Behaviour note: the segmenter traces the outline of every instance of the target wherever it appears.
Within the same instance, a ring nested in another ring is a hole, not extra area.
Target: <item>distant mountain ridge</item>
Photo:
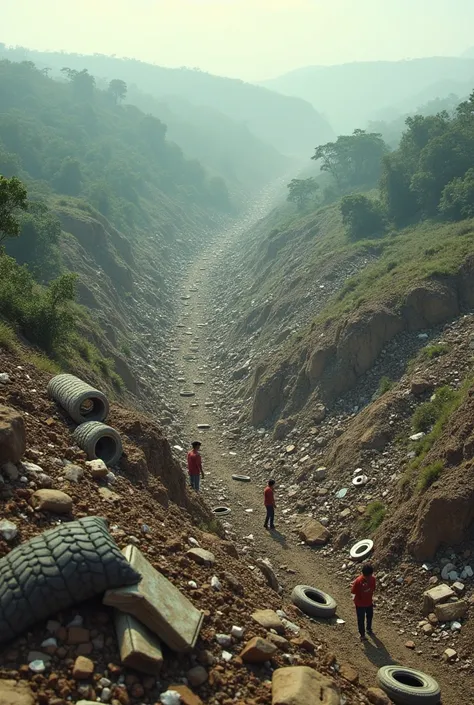
[[[40,52],[19,47],[5,49],[5,45],[0,44],[0,52],[5,52],[7,58],[14,61],[32,61],[39,66],[49,67],[56,72],[65,66],[78,70],[85,68],[96,77],[110,80],[119,78],[156,98],[164,99],[168,96],[180,97],[195,105],[212,108],[245,125],[258,138],[288,156],[306,157],[316,145],[326,142],[334,136],[331,126],[307,101],[297,97],[290,97],[263,87],[241,81],[222,77],[187,68],[166,68],[127,58],[123,59],[96,54],[92,55],[69,54],[64,52]]]
[[[464,94],[469,83],[474,89],[474,58],[442,57],[427,58],[398,61],[359,62],[329,66],[311,66],[298,69],[277,78],[265,81],[258,84],[287,95],[297,96],[309,101],[324,114],[339,134],[366,125],[368,121],[379,118],[386,109],[402,104],[403,111],[416,108],[419,103],[446,96],[450,93]],[[446,91],[443,95],[438,94],[440,90]]]

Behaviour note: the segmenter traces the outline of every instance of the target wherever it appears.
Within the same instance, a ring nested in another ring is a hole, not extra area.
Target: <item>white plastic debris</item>
[[[461,623],[457,621],[453,621],[451,624],[451,631],[460,631],[462,627]]]
[[[251,514],[249,513],[253,513],[253,508],[247,508],[249,509],[245,509],[245,512]]]
[[[83,624],[83,617],[80,615],[75,615],[75,616],[71,622],[66,626],[70,627],[81,627]]]
[[[41,647],[44,648],[52,647],[56,647],[58,646],[56,638],[52,637],[45,639],[41,644]]]
[[[223,650],[221,656],[223,660],[227,662],[231,660],[233,658],[233,654],[225,650]]]
[[[221,583],[217,577],[218,576],[212,576],[211,581],[211,587],[212,587],[217,590],[221,590],[223,588],[222,587]]]
[[[236,626],[234,625],[231,630],[231,635],[236,638],[240,639],[243,637],[244,633],[244,628],[242,627]]]
[[[180,705],[181,701],[180,694],[176,691],[168,690],[160,694],[160,702],[164,705]]]
[[[16,525],[12,522],[8,520],[0,520],[0,533],[6,541],[14,540],[18,534],[18,530]]]
[[[415,442],[420,440],[424,437],[425,433],[423,432],[419,432],[410,436],[408,440],[415,441]]]
[[[218,644],[224,647],[228,647],[231,646],[231,639],[230,635],[222,634],[216,634],[215,638]]]
[[[0,383],[5,384],[10,382],[11,381],[9,376],[8,373],[0,373]]]
[[[29,669],[34,673],[43,673],[46,669],[46,667],[44,661],[42,660],[37,659],[29,663]]]
[[[339,624],[345,624],[345,620],[341,619],[342,618],[337,618],[336,623]]]
[[[198,586],[196,582],[192,580],[188,581],[188,586],[194,589],[197,589]]]
[[[253,541],[254,539],[254,535],[252,534],[247,535],[249,536],[243,536],[244,540],[248,540]]]
[[[188,539],[188,543],[193,546],[195,547],[199,547],[199,542],[193,537],[189,537]]]

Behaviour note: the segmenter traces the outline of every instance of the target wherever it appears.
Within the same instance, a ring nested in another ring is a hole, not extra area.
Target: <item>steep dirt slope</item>
[[[159,678],[145,676],[121,666],[112,620],[112,611],[95,600],[52,616],[53,622],[37,624],[31,633],[0,647],[0,698],[4,696],[4,679],[17,681],[24,686],[24,702],[42,705],[63,705],[86,698],[90,701],[110,701],[115,705],[154,704],[169,684],[182,683],[190,668],[201,663],[206,670],[206,682],[197,686],[189,675],[189,691],[184,702],[196,705],[202,701],[214,705],[271,703],[270,680],[273,669],[293,663],[310,665],[329,677],[348,705],[368,705],[365,690],[344,678],[334,655],[328,652],[314,628],[290,605],[265,586],[263,576],[259,576],[246,561],[240,560],[235,545],[205,531],[212,518],[203,502],[186,488],[184,475],[159,427],[148,418],[114,405],[110,420],[123,434],[125,453],[119,467],[114,468],[114,483],[93,480],[84,464],[85,456],[71,441],[70,424],[64,414],[45,394],[48,377],[5,351],[0,351],[0,369],[9,375],[11,381],[0,386],[0,403],[21,412],[26,424],[27,448],[24,459],[41,466],[43,474],[39,475],[20,464],[17,477],[10,470],[1,483],[2,518],[14,523],[18,531],[17,538],[0,541],[0,557],[16,546],[57,523],[57,514],[32,509],[31,496],[37,488],[46,486],[65,491],[73,500],[71,515],[61,517],[61,522],[94,514],[107,517],[112,535],[121,547],[133,542],[157,569],[184,592],[196,606],[204,611],[205,619],[196,650],[188,656],[177,656],[165,650],[165,662]],[[305,638],[297,639],[287,630],[283,647],[271,659],[271,666],[247,666],[237,657],[248,639],[267,634],[250,616],[257,608],[285,609],[290,618],[310,630]],[[210,568],[192,562],[185,552],[197,542],[214,553],[216,563]],[[233,639],[227,648],[231,659],[224,660],[215,634],[229,634],[233,624],[244,627],[244,640]],[[93,663],[94,677],[78,679],[71,674],[77,655],[87,656]],[[44,673],[36,674],[27,665],[36,658],[51,659]],[[66,626],[73,620],[84,628],[76,630],[74,639]],[[220,588],[210,587],[213,574],[220,580]],[[55,646],[42,646],[45,639],[53,637]],[[48,648],[48,658],[41,653]]]
[[[360,521],[370,503],[380,497],[389,504],[397,484],[390,485],[390,476],[401,477],[394,467],[408,450],[401,448],[393,459],[375,450],[371,453],[350,440],[356,438],[358,416],[344,411],[311,429],[297,420],[286,442],[275,442],[263,429],[256,431],[239,420],[244,401],[230,388],[228,360],[232,362],[232,353],[221,362],[215,360],[215,348],[228,343],[224,337],[216,340],[215,329],[220,323],[220,302],[213,300],[213,282],[209,272],[225,265],[227,250],[224,245],[209,256],[196,261],[182,290],[181,317],[172,341],[175,349],[174,396],[180,406],[185,428],[181,438],[199,437],[202,442],[205,473],[202,493],[217,506],[228,506],[231,510],[224,524],[227,536],[235,541],[252,564],[259,558],[270,559],[280,582],[288,595],[296,583],[311,584],[330,593],[338,602],[337,616],[346,623],[320,622],[318,626],[333,651],[356,668],[363,683],[370,685],[379,666],[394,662],[418,668],[434,675],[443,686],[443,703],[469,697],[473,676],[470,655],[472,640],[471,621],[463,622],[461,634],[435,629],[432,641],[421,633],[422,592],[431,586],[430,577],[439,575],[441,556],[428,573],[409,558],[380,567],[376,619],[376,638],[364,647],[358,644],[348,586],[360,568],[348,560],[350,544],[366,535]],[[390,424],[396,411],[399,416],[397,433],[408,423],[410,413],[416,405],[416,398],[406,400],[401,389],[379,399],[378,406],[385,403],[387,409],[385,427],[389,428],[386,441],[381,428],[379,435],[379,445],[394,437]],[[269,533],[263,530],[262,490],[270,474],[277,480],[277,531]],[[300,526],[311,517],[319,518],[328,528],[329,541],[324,546],[311,548],[301,544]],[[342,500],[334,495],[342,487],[348,487],[358,463],[371,475],[371,485],[365,491],[352,488]],[[455,664],[443,664],[443,654],[448,646],[457,649],[458,658]],[[250,483],[242,483],[231,479],[234,473],[249,476]],[[454,329],[451,336],[464,346],[466,336]],[[195,396],[179,398],[179,390],[191,390]],[[328,465],[321,477],[314,470],[320,465]],[[467,596],[472,596],[473,581],[467,581]],[[381,544],[377,543],[376,561],[382,558]],[[463,557],[464,545],[459,552],[459,563],[469,560]],[[408,514],[402,518],[402,527],[409,523]],[[199,430],[198,424],[209,424],[209,429]],[[466,675],[466,682],[457,679],[458,674]],[[341,455],[339,466],[333,459]],[[451,372],[444,380],[452,381]]]

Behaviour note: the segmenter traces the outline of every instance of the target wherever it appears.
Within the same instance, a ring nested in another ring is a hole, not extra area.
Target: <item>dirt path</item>
[[[220,382],[218,372],[208,366],[210,329],[208,323],[218,303],[208,299],[210,287],[207,282],[207,272],[216,258],[225,259],[219,242],[212,252],[194,262],[181,292],[182,302],[180,317],[173,346],[176,350],[176,375],[184,381],[175,381],[176,400],[181,411],[183,426],[190,441],[196,437],[203,442],[202,452],[206,476],[202,490],[209,503],[230,506],[233,512],[228,518],[239,545],[251,545],[260,556],[270,558],[288,597],[295,584],[307,584],[315,586],[331,594],[338,603],[337,617],[344,619],[346,624],[337,624],[335,620],[308,623],[336,655],[339,663],[351,663],[358,670],[361,682],[368,686],[374,686],[377,669],[382,665],[398,663],[420,669],[434,676],[441,685],[444,705],[457,705],[471,701],[466,692],[468,684],[446,665],[430,657],[428,640],[416,639],[422,653],[405,648],[405,642],[413,638],[409,631],[400,634],[400,615],[387,615],[384,610],[376,611],[374,622],[375,638],[363,644],[359,642],[348,582],[328,570],[323,556],[315,550],[302,546],[288,524],[276,513],[277,532],[269,533],[263,527],[262,486],[251,483],[245,484],[231,480],[232,473],[243,473],[242,466],[246,467],[245,473],[252,476],[251,464],[242,447],[238,456],[229,455],[223,435],[225,427],[215,408],[225,404],[225,393]],[[179,397],[180,388],[195,392],[195,397]],[[209,430],[198,430],[197,424],[210,424]],[[246,538],[253,533],[254,540]]]

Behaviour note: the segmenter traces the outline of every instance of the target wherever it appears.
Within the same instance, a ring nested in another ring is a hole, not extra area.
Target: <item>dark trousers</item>
[[[272,506],[266,506],[266,518],[264,523],[264,527],[267,528],[269,523],[270,524],[270,528],[274,528],[274,507]]]
[[[358,627],[359,632],[361,636],[365,636],[365,621],[367,624],[367,631],[371,632],[372,630],[373,610],[373,606],[368,607],[356,607]]]
[[[192,488],[198,492],[199,492],[200,486],[200,475],[189,475],[191,488]]]

